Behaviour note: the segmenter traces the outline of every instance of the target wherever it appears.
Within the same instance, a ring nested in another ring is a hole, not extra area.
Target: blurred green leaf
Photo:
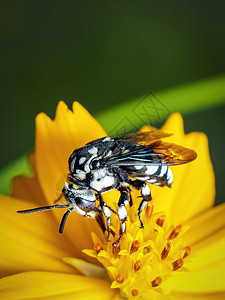
[[[181,112],[183,114],[194,112],[222,105],[225,103],[225,75],[205,80],[194,83],[159,92],[155,94],[150,93],[145,97],[140,97],[130,101],[124,102],[119,105],[110,108],[98,113],[95,117],[101,124],[108,133],[112,132],[116,127],[116,131],[123,130],[125,125],[125,130],[129,131],[134,129],[134,125],[138,129],[141,125],[145,124],[143,116],[140,110],[144,108],[146,113],[148,113],[147,107],[145,102],[148,97],[156,101],[161,110],[156,112],[157,121],[164,119],[168,114],[177,111]],[[10,164],[0,172],[0,194],[9,194],[10,184],[11,178],[22,174],[31,174],[31,172],[25,155]],[[150,109],[149,115],[153,112]]]
[[[22,174],[30,175],[31,173],[27,158],[27,156],[26,154],[14,161],[3,169],[1,170],[0,175],[0,194],[5,194],[5,195],[9,194],[10,188],[10,182],[12,178]]]
[[[153,95],[159,102],[159,106],[164,107],[164,112],[157,114],[157,121],[163,120],[168,116],[167,112],[172,113],[176,111],[185,114],[215,107],[225,103],[225,75],[220,76],[190,84],[177,87],[167,90],[158,92]],[[125,118],[130,121],[125,123],[127,131],[132,130],[133,124],[135,124],[137,128],[145,124],[137,113],[135,115],[134,110],[138,103],[144,102],[145,97],[143,96],[120,104],[120,105],[112,107],[101,112],[96,115],[96,118],[108,133],[112,131],[112,124],[118,124]],[[152,109],[149,109],[149,113],[152,114]]]

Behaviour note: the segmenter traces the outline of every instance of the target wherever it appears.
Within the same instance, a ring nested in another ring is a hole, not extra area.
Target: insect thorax
[[[113,169],[105,166],[104,161],[112,152],[111,148],[113,147],[114,143],[113,139],[109,138],[103,138],[87,144],[83,147],[75,150],[72,154],[69,159],[69,180],[81,186],[89,187],[97,191],[102,193],[112,189],[117,185],[117,178],[114,174]]]

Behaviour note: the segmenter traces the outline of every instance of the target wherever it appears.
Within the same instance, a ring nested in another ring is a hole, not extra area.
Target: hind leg
[[[136,189],[141,189],[141,194],[143,199],[140,204],[138,210],[138,215],[141,227],[141,228],[145,228],[144,227],[141,217],[141,214],[143,210],[147,203],[148,202],[152,200],[151,193],[150,189],[146,182],[138,180],[134,180],[132,183],[132,186]]]

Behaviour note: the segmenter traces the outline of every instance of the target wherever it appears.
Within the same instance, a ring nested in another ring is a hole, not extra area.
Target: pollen
[[[123,276],[119,273],[116,277],[117,278],[115,278],[117,283],[121,284],[125,281],[124,280]]]
[[[185,251],[182,258],[184,259],[185,258],[190,255],[191,251],[191,247],[190,246],[186,246],[184,249]]]
[[[173,271],[175,271],[179,269],[183,266],[183,258],[182,260],[181,258],[177,260],[172,263],[173,267]]]
[[[162,278],[160,277],[156,277],[151,283],[152,287],[157,287],[161,284],[162,280]]]
[[[157,220],[156,223],[156,224],[161,227],[162,227],[165,221],[165,217],[166,219],[165,215],[160,216]]]
[[[168,238],[170,240],[175,239],[178,235],[180,233],[182,226],[183,225],[179,225],[177,226],[176,226],[172,232],[170,234]]]
[[[131,293],[132,293],[133,296],[138,296],[139,292],[137,289],[133,289]]]
[[[163,212],[154,212],[155,206],[151,199],[142,218],[144,228],[140,228],[140,222],[137,214],[138,206],[133,205],[128,212],[126,224],[126,230],[116,248],[112,245],[117,241],[120,231],[121,225],[116,216],[112,215],[111,226],[111,232],[109,241],[107,241],[107,231],[102,237],[92,234],[94,245],[94,250],[84,250],[85,253],[97,259],[103,266],[106,270],[111,282],[111,288],[120,289],[121,298],[126,299],[155,299],[155,293],[161,293],[164,295],[168,293],[165,282],[173,273],[185,267],[185,271],[188,271],[186,262],[190,261],[191,253],[191,247],[185,243],[184,233],[189,229],[179,224],[173,224],[172,220]]]
[[[161,253],[161,260],[162,260],[166,259],[169,253],[171,247],[171,243],[169,240]]]
[[[132,244],[130,251],[130,255],[131,254],[135,252],[139,250],[138,249],[140,244],[138,240],[135,240]]]
[[[134,269],[137,273],[138,269],[139,271],[141,267],[141,261],[139,260],[137,260],[134,265]]]

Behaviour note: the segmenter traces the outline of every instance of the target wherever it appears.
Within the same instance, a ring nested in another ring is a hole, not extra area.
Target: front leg
[[[98,194],[98,197],[101,209],[107,220],[107,228],[108,232],[107,241],[109,241],[109,237],[111,232],[110,226],[110,222],[111,216],[112,215],[111,210],[114,212],[112,209],[107,206],[102,197],[101,194]]]
[[[116,248],[121,239],[125,231],[126,227],[125,223],[127,220],[127,212],[125,206],[126,205],[127,205],[129,201],[129,193],[127,189],[123,187],[119,187],[118,189],[120,192],[121,193],[118,204],[118,215],[119,219],[122,223],[121,224],[121,230],[120,235],[116,242],[112,245]]]

